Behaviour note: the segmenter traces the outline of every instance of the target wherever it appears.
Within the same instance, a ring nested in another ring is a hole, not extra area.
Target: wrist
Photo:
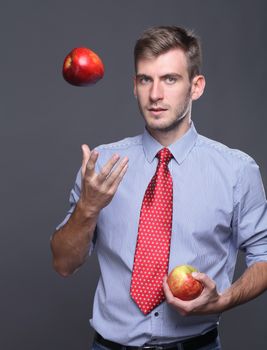
[[[226,292],[222,293],[219,293],[218,306],[219,311],[220,313],[225,311],[231,308],[231,301],[230,292],[229,294],[227,290]]]
[[[79,215],[79,220],[80,218],[81,222],[84,221],[96,219],[99,213],[99,210],[94,207],[89,205],[82,200],[82,198],[81,197],[77,203],[76,208],[77,215]]]

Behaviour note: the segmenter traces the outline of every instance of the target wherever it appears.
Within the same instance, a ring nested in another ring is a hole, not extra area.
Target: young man
[[[62,276],[68,276],[79,268],[94,248],[98,255],[101,273],[94,300],[94,307],[91,325],[97,332],[94,347],[106,347],[112,349],[121,349],[137,347],[154,348],[158,346],[170,349],[220,349],[217,327],[220,314],[224,311],[254,298],[267,289],[267,209],[265,195],[258,167],[252,158],[240,151],[232,149],[198,134],[191,120],[191,103],[202,95],[205,85],[204,76],[200,74],[200,44],[194,35],[179,27],[156,27],[147,30],[137,42],[135,48],[135,69],[134,90],[145,125],[143,134],[98,147],[92,152],[87,145],[82,145],[83,161],[70,197],[71,208],[66,218],[58,227],[51,240],[54,267]],[[201,271],[193,276],[205,286],[200,296],[190,301],[183,301],[173,296],[166,281],[166,276],[171,269],[180,264],[191,264]],[[245,251],[248,267],[242,276],[231,286],[238,249]]]

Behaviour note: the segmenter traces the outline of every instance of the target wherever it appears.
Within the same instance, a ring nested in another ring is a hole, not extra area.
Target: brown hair
[[[161,26],[157,27],[153,27],[146,30],[137,41],[134,50],[135,70],[137,70],[137,62],[142,58],[149,58],[156,57],[170,50],[175,48],[179,48],[183,50],[185,54],[187,59],[189,79],[191,81],[194,76],[200,74],[201,58],[201,48],[199,39],[192,31],[188,31],[180,27],[172,26]]]

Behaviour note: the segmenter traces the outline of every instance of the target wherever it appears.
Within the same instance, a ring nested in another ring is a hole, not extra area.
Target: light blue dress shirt
[[[174,157],[168,164],[173,181],[173,219],[169,271],[179,264],[189,264],[206,274],[216,282],[218,291],[221,292],[231,285],[238,251],[240,249],[246,253],[246,261],[248,266],[258,261],[267,261],[267,207],[265,194],[258,166],[250,156],[238,150],[231,149],[220,143],[199,135],[193,124],[184,136],[168,147]],[[144,133],[135,137],[130,137],[117,142],[96,147],[99,153],[96,169],[97,173],[115,152],[122,157],[127,156],[129,160],[129,166],[110,204],[101,210],[98,218],[92,250],[96,251],[99,261],[101,273],[94,300],[93,313],[90,322],[93,328],[105,338],[123,344],[139,346],[147,342],[157,343],[174,341],[201,334],[212,328],[218,323],[220,315],[192,316],[183,317],[165,302],[161,304],[145,317],[130,296],[130,287],[141,205],[145,191],[156,170],[158,160],[155,155],[163,146],[154,139],[144,127]],[[70,195],[70,209],[65,219],[58,227],[62,226],[69,218],[79,198],[81,186],[81,174],[79,170],[73,190]]]

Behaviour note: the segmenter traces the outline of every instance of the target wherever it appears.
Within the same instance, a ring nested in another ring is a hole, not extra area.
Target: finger
[[[110,190],[114,193],[115,193],[120,183],[124,176],[127,171],[128,167],[128,161],[122,168],[121,170],[113,182],[110,188]],[[114,174],[111,175],[114,176]],[[117,172],[117,169],[116,170]],[[109,182],[109,179],[108,180]]]
[[[127,170],[129,161],[128,157],[124,157],[121,161],[116,167],[112,172],[111,170],[111,172],[106,180],[106,185],[110,187],[111,186],[118,186],[119,182],[121,181],[123,176]]]
[[[95,166],[99,153],[95,150],[93,150],[90,155],[90,157],[86,165],[85,175],[89,177],[92,177],[94,175],[95,171]]]
[[[216,287],[215,282],[206,275],[206,274],[198,272],[193,272],[192,275],[193,279],[194,278],[203,284],[203,286],[209,289],[212,289]]]
[[[82,176],[84,177],[86,169],[86,166],[88,162],[90,157],[90,153],[91,153],[89,148],[87,144],[84,144],[81,146],[82,150],[83,157],[82,162],[82,166],[81,168],[82,172]]]
[[[187,314],[185,302],[178,298],[174,297],[171,291],[167,282],[167,276],[165,276],[163,280],[163,289],[166,299],[167,303],[174,307],[180,314],[184,316]]]
[[[102,184],[105,180],[106,182],[107,177],[109,176],[111,171],[114,166],[118,161],[120,157],[118,154],[113,154],[113,155],[108,161],[102,168],[99,174],[98,175],[98,179]]]

